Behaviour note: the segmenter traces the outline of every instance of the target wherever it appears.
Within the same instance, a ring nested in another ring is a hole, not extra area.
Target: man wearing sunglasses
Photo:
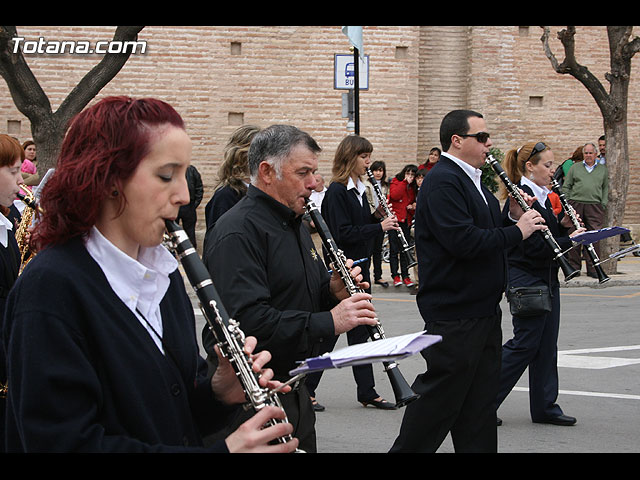
[[[417,296],[417,303],[428,333],[442,335],[444,341],[422,352],[428,369],[417,377],[412,387],[421,398],[407,405],[400,432],[390,452],[435,452],[450,431],[456,452],[497,452],[497,437],[495,401],[499,381],[502,337],[500,303],[506,284],[506,251],[543,227],[542,218],[533,208],[524,214],[514,201],[511,205],[511,216],[518,221],[516,225],[504,226],[499,202],[480,181],[481,171],[492,144],[483,115],[469,110],[455,110],[445,116],[440,127],[440,139],[444,153],[425,179],[418,194],[415,229],[420,284]],[[535,199],[523,195],[531,204]]]

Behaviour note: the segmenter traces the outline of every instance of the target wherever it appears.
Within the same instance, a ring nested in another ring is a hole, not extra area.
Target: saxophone
[[[35,256],[35,252],[32,251],[29,245],[29,232],[28,230],[32,225],[35,212],[38,208],[35,197],[31,191],[22,185],[19,185],[22,191],[17,194],[18,198],[25,203],[25,208],[22,214],[20,223],[16,229],[15,238],[18,245],[21,257],[20,262],[19,273],[20,275],[30,260]]]

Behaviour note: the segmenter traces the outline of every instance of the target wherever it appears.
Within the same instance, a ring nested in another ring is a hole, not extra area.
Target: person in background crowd
[[[599,153],[596,159],[598,163],[602,164],[606,164],[606,140],[605,135],[603,135],[599,137],[598,142],[598,147]]]
[[[430,151],[426,163],[418,165],[418,170],[424,170],[428,172],[433,168],[440,158],[441,154],[441,149],[437,147],[433,147]]]
[[[195,232],[197,221],[197,209],[203,197],[203,184],[200,174],[194,165],[189,165],[186,172],[186,177],[189,190],[190,200],[188,204],[180,207],[177,221],[182,223],[183,228],[187,234],[194,248],[197,248],[196,234]]]
[[[388,288],[389,283],[382,278],[383,246],[386,232],[383,231],[376,234],[373,241],[373,251],[371,261],[373,269],[374,284],[380,285],[384,288]],[[385,161],[372,161],[370,168],[371,172],[385,199],[388,197],[389,189],[389,183],[387,178]],[[386,214],[381,210],[377,196],[369,179],[364,183],[367,187],[366,195],[374,213],[375,213],[382,219]]]
[[[0,134],[0,263],[0,330],[4,323],[3,318],[7,296],[18,276],[21,255],[15,236],[16,230],[20,217],[14,205],[14,200],[23,182],[21,171],[21,165],[25,157],[25,153],[18,141],[5,134]],[[6,396],[7,392],[7,381],[6,362],[4,346],[0,346],[0,434],[0,452],[6,452],[4,441]]]
[[[395,217],[384,218],[381,222],[373,212],[366,196],[366,185],[362,179],[366,174],[366,168],[370,166],[373,147],[370,141],[359,135],[349,135],[344,138],[337,147],[334,157],[332,171],[332,181],[329,186],[323,202],[323,216],[337,245],[348,258],[365,260],[360,264],[364,281],[370,284],[370,268],[369,263],[373,250],[373,241],[377,234],[398,228]],[[372,365],[366,364],[352,368],[357,387],[357,400],[365,406],[370,405],[380,409],[395,409],[395,405],[386,401],[376,392]],[[349,346],[367,342],[370,336],[366,326],[359,326],[346,333]]]
[[[587,143],[583,148],[584,161],[573,164],[568,173],[563,184],[563,192],[566,196],[568,201],[582,220],[587,230],[598,230],[605,226],[606,211],[609,191],[609,177],[606,165],[596,162],[597,148],[594,143]],[[571,249],[567,255],[569,262],[573,268],[580,270],[582,263],[582,254],[584,247]],[[586,270],[589,277],[598,278],[595,268],[589,256],[585,255]],[[593,246],[598,256],[600,256],[600,247],[598,241]],[[575,227],[571,227],[571,233]]]
[[[407,242],[411,243],[411,228],[416,206],[417,186],[414,180],[417,169],[415,165],[410,164],[406,166],[392,179],[389,192],[389,204],[397,219]],[[403,284],[409,288],[413,287],[414,283],[409,276],[407,260],[402,253],[402,245],[399,236],[393,233],[389,235],[390,245],[390,264],[391,274],[395,287],[399,287]],[[398,263],[400,267],[400,271],[398,273]]]

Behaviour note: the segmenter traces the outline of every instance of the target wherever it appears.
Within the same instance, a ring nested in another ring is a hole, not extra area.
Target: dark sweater
[[[540,233],[535,233],[527,239],[509,248],[508,253],[509,267],[524,271],[548,284],[553,285],[558,284],[558,263],[553,259],[555,255]],[[565,230],[560,225],[553,211],[549,200],[547,198],[547,208],[543,208],[537,201],[532,205],[543,217],[546,225],[559,245],[562,251],[568,250],[572,243]],[[503,217],[507,223],[511,222],[508,217],[509,205],[506,201],[503,211]],[[530,196],[534,195],[532,190],[527,186],[519,183],[518,187]]]
[[[20,276],[9,296],[3,330],[3,343],[7,350],[9,381],[9,395],[7,401],[7,449],[11,452],[173,452],[227,451],[222,441],[209,449],[202,447],[201,436],[222,426],[237,407],[227,407],[215,401],[206,374],[206,363],[199,355],[192,307],[178,269],[171,276],[171,284],[161,303],[166,356],[162,354],[137,318],[117,297],[97,263],[92,259],[79,238],[66,244],[41,251]]]
[[[347,190],[346,186],[340,183],[332,182],[328,188],[322,203],[322,215],[329,228],[334,239],[347,258],[354,260],[371,257],[373,249],[373,241],[376,235],[382,232],[382,228],[379,222],[371,212],[371,208],[364,193],[362,197],[362,206],[357,198],[357,189]]]
[[[481,186],[487,205],[469,177],[455,162],[443,156],[426,177],[418,193],[415,226],[417,256],[420,280],[417,302],[424,321],[482,317],[496,314],[506,285],[507,273],[506,250],[522,241],[521,231],[514,225],[504,226],[499,203],[487,187]]]

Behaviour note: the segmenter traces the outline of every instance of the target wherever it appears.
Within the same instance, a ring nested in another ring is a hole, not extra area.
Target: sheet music
[[[614,258],[622,257],[639,249],[640,249],[640,244],[636,244],[632,246],[631,246],[609,255],[609,258],[613,259]]]
[[[570,239],[576,243],[585,244],[591,244],[608,237],[614,236],[629,232],[630,230],[626,228],[620,227],[608,227],[598,230],[591,230],[575,236]]]
[[[349,346],[317,357],[307,359],[297,368],[289,372],[292,376],[302,373],[333,368],[337,368],[386,361],[392,361],[407,357],[417,353],[442,340],[441,335],[429,335],[423,331],[415,333]]]

